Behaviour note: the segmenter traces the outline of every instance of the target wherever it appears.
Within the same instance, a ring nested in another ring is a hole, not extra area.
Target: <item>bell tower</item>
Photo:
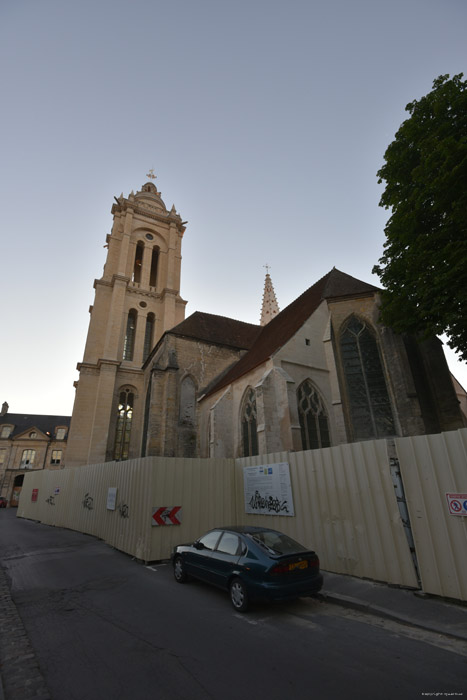
[[[184,320],[186,302],[180,297],[181,246],[185,225],[174,206],[168,211],[154,183],[149,180],[137,193],[118,197],[112,207],[113,223],[111,234],[105,239],[108,251],[102,277],[94,282],[95,294],[83,359],[77,366],[79,373],[67,449],[67,466],[100,463],[115,459],[126,459],[140,455],[142,421],[144,408],[142,364],[163,333]],[[155,179],[152,169],[147,177]]]

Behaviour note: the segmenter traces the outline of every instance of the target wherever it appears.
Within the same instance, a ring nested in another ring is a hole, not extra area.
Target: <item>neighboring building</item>
[[[65,465],[68,432],[71,420],[69,416],[57,416],[8,413],[8,404],[4,402],[0,416],[0,495],[6,497],[10,506],[17,506],[26,470],[45,469],[62,469]]]
[[[168,212],[154,183],[148,182],[135,194],[118,198],[112,208],[114,220],[111,234],[107,237],[108,254],[102,278],[95,281],[95,294],[83,362],[77,366],[80,372],[68,443],[67,466],[152,455],[196,457],[232,457],[289,450],[312,449],[369,439],[426,434],[463,427],[463,419],[440,342],[435,338],[420,343],[410,336],[398,336],[378,323],[379,289],[334,268],[280,313],[269,272],[266,276],[260,326],[197,311],[184,321],[185,302],[180,295],[181,241],[186,227],[174,207]]]

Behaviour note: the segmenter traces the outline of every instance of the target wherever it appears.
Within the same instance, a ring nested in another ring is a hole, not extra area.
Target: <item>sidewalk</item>
[[[321,595],[325,601],[337,604],[396,621],[408,625],[462,640],[467,641],[467,604],[450,602],[423,594],[422,592],[392,587],[385,584],[323,571],[324,585]]]

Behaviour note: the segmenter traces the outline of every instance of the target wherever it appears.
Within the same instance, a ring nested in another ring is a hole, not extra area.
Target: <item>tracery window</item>
[[[300,428],[301,428],[302,450],[325,448],[330,446],[330,441],[328,419],[322,399],[318,391],[310,381],[308,379],[299,386],[297,393],[297,398]]]
[[[394,422],[390,400],[380,355],[374,331],[365,321],[352,316],[341,335],[340,341],[341,353],[349,406],[349,414],[355,440],[378,438],[394,435]]]
[[[131,309],[128,314],[126,331],[124,343],[123,356],[123,360],[133,361],[135,336],[137,316],[137,312],[135,309]]]
[[[117,411],[117,420],[114,451],[114,459],[118,461],[128,459],[132,424],[134,401],[134,393],[128,388],[121,391],[119,395],[119,401]]]
[[[247,391],[243,403],[241,423],[242,429],[242,440],[243,456],[252,456],[258,454],[257,421],[256,402],[255,393],[251,387],[247,389]]]

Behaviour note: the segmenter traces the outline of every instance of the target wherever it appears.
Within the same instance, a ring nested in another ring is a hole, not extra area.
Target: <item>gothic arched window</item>
[[[143,356],[143,362],[147,359],[152,349],[153,338],[154,332],[154,327],[155,317],[153,313],[149,313],[146,319],[145,335],[144,339]]]
[[[123,460],[128,459],[134,404],[134,393],[128,388],[120,391],[117,412],[117,419],[114,450],[114,460]]]
[[[135,309],[131,309],[128,314],[123,353],[123,360],[133,361],[135,335],[137,316],[137,312]]]
[[[348,410],[353,432],[353,440],[359,440],[386,437],[394,434],[394,423],[391,405],[384,372],[374,331],[364,322],[353,315],[347,323],[341,335],[340,340],[341,353],[348,398]]]
[[[247,389],[242,406],[241,422],[242,430],[242,440],[243,456],[252,456],[258,454],[257,421],[255,393],[251,387]]]
[[[297,398],[300,428],[301,428],[302,450],[325,448],[330,446],[330,441],[328,419],[321,396],[310,381],[307,380],[299,386],[297,393]]]

